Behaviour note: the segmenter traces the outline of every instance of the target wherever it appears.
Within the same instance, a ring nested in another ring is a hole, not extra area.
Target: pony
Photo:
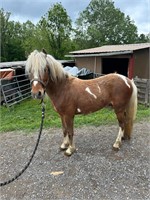
[[[136,86],[133,81],[122,75],[115,73],[110,74],[99,77],[94,79],[86,80],[82,80],[67,73],[63,68],[62,64],[58,61],[52,56],[47,54],[45,51],[40,51],[34,50],[28,57],[25,68],[28,74],[31,81],[31,91],[33,98],[42,99],[44,98],[46,92],[50,99],[55,111],[59,113],[61,119],[63,131],[63,136],[64,136],[62,144],[60,145],[60,149],[65,151],[65,155],[69,156],[73,154],[76,149],[75,144],[73,140],[74,130],[74,119],[75,115],[79,114],[83,114],[85,115],[99,110],[105,107],[110,106],[112,107],[116,115],[118,121],[119,127],[119,131],[115,142],[113,145],[114,150],[119,150],[123,139],[130,139],[134,120],[136,115],[137,107],[137,90]]]

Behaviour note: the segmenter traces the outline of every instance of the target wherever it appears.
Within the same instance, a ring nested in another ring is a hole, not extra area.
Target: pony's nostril
[[[38,93],[32,93],[32,97],[36,99],[41,99],[43,94],[41,91],[36,92]]]
[[[38,97],[41,97],[42,95],[41,91],[38,92]]]

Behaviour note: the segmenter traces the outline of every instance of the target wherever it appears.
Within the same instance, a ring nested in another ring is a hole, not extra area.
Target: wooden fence
[[[143,79],[136,77],[135,76],[134,81],[138,89],[138,103],[144,104],[146,106],[150,106],[150,79]]]

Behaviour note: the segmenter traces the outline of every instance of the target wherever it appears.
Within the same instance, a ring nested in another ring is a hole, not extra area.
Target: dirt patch
[[[43,130],[42,138],[35,156],[30,166],[19,179],[8,185],[0,188],[0,199],[5,200],[86,200],[88,199],[93,200],[148,200],[150,195],[149,180],[149,168],[150,164],[149,159],[150,152],[149,137],[150,126],[148,122],[135,123],[132,139],[129,141],[123,141],[120,151],[116,152],[112,150],[112,146],[116,138],[118,130],[117,125],[110,126],[88,127],[84,127],[79,129],[75,129],[75,140],[77,151],[69,158],[64,156],[63,152],[58,151],[62,138],[62,133],[61,129],[55,129]],[[21,170],[28,161],[35,145],[38,133],[34,133],[28,135],[21,132],[0,133],[0,183],[16,175],[17,172]],[[58,174],[53,173],[51,172],[58,172]]]

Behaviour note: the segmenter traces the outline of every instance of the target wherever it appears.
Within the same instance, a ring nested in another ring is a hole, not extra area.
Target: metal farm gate
[[[20,73],[22,74],[17,75],[15,70],[10,68],[8,69],[0,69],[0,95],[1,105],[5,105],[8,107],[9,107],[17,103],[22,101],[23,100],[28,98],[31,97],[31,87],[30,82],[26,74],[24,73]]]

